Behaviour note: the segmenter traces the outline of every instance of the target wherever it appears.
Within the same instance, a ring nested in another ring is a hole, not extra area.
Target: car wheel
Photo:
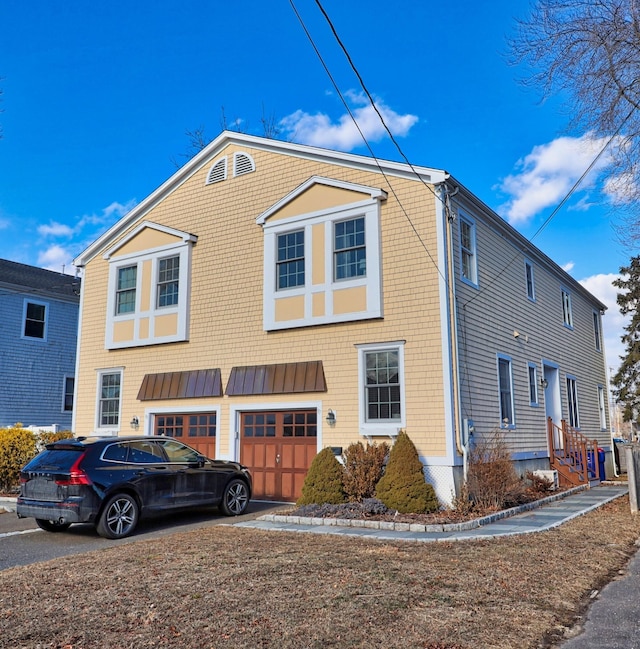
[[[43,530],[50,532],[61,532],[66,530],[70,527],[71,523],[61,523],[56,521],[44,519],[35,519],[37,525]]]
[[[222,512],[228,516],[236,516],[242,514],[247,508],[249,500],[249,490],[246,484],[243,480],[237,479],[232,481],[226,486],[221,505]]]
[[[123,493],[115,495],[109,499],[103,509],[98,521],[96,528],[99,535],[105,538],[112,539],[118,539],[123,538],[132,533],[138,523],[139,515],[139,507],[135,498],[128,494]]]

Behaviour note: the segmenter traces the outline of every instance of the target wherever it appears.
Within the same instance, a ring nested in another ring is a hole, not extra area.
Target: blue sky
[[[303,30],[289,0],[246,0],[242,3],[199,0],[90,3],[81,0],[1,0],[0,87],[3,91],[0,118],[0,258],[70,272],[72,259],[122,215],[166,180],[187,158],[190,132],[202,127],[210,140],[234,122],[245,132],[262,135],[262,116],[277,124],[286,139],[367,155],[340,99]],[[568,131],[568,117],[561,96],[541,102],[539,93],[518,83],[525,71],[507,64],[506,38],[514,34],[515,19],[526,16],[529,0],[495,0],[485,3],[455,0],[446,3],[376,0],[323,0],[323,5],[407,158],[414,164],[445,169],[531,239],[604,144],[587,133]],[[622,322],[617,310],[611,280],[634,253],[620,244],[615,229],[616,192],[604,156],[585,182],[533,242],[611,307],[604,321],[609,365],[616,366]],[[384,133],[357,80],[314,0],[292,0],[377,157],[400,160],[400,154]]]

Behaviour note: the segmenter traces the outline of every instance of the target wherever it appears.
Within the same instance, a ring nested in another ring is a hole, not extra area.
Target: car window
[[[68,470],[85,450],[81,447],[76,450],[47,450],[43,451],[32,460],[28,464],[25,468],[27,470],[60,470],[64,471]]]
[[[174,440],[167,439],[158,443],[164,448],[170,462],[177,463],[194,463],[198,462],[201,456],[194,450]]]
[[[122,462],[126,462],[129,448],[129,444],[123,443],[117,443],[109,445],[104,451],[103,454],[103,459],[109,461]]]
[[[154,443],[145,441],[135,441],[129,443],[128,463],[144,463],[142,464],[164,462],[165,460],[162,454],[162,450]]]

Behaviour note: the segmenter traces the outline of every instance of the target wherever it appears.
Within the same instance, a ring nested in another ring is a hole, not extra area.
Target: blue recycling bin
[[[605,458],[606,456],[604,451],[601,447],[597,449],[598,457],[598,466],[599,470],[600,480],[605,480]],[[590,478],[595,479],[596,475],[596,469],[594,459],[594,454],[592,451],[588,451],[588,470]]]

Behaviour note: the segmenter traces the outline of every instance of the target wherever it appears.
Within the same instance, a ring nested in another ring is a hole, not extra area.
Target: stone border
[[[257,520],[266,522],[313,526],[332,526],[362,528],[374,529],[388,531],[416,532],[421,533],[456,532],[472,530],[521,513],[552,503],[579,492],[586,490],[587,486],[578,486],[553,495],[515,507],[497,512],[490,515],[459,523],[433,524],[408,523],[400,522],[354,519],[345,519],[326,517],[322,518],[271,514],[262,515]]]

